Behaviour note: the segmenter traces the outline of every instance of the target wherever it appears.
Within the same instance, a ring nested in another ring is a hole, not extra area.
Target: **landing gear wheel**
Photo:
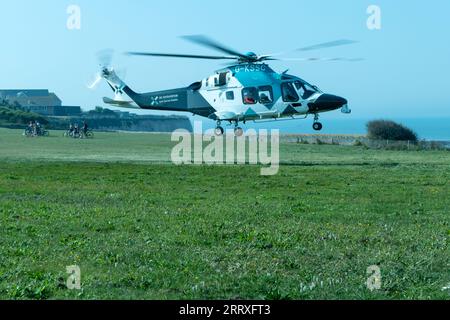
[[[313,125],[313,129],[316,131],[321,131],[323,127],[323,125],[319,122],[315,122]]]
[[[239,127],[237,127],[234,129],[234,133],[236,137],[240,137],[243,136],[243,129]]]
[[[224,133],[224,129],[222,127],[218,126],[215,130],[215,132],[214,130],[216,136],[222,136]]]

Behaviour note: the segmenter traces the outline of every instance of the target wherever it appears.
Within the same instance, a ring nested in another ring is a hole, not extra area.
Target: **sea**
[[[391,120],[402,124],[416,132],[421,140],[436,141],[450,141],[450,118],[393,118],[389,117],[387,120]],[[323,118],[320,120],[323,124],[323,130],[319,133],[324,134],[343,134],[347,135],[352,134],[359,135],[363,135],[367,134],[367,123],[372,120],[379,120],[377,119],[368,119],[362,118],[356,119],[347,117],[335,119],[331,118]],[[311,117],[307,119],[285,120],[258,123],[250,122],[242,126],[245,129],[253,128],[256,129],[279,129],[281,134],[312,134],[317,133],[312,128],[313,121]],[[203,130],[209,129],[214,127],[214,122],[208,121],[203,123]],[[229,129],[226,125],[224,129]],[[200,120],[195,118],[192,120]]]

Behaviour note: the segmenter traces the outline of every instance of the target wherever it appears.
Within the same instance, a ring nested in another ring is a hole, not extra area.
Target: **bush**
[[[318,139],[316,139],[316,143],[317,145],[321,145],[325,144],[322,140]]]
[[[38,114],[22,111],[9,106],[0,106],[0,119],[7,123],[14,124],[18,124],[25,125],[32,121],[37,121],[47,126],[48,122],[45,117],[38,115]]]
[[[384,120],[375,120],[377,121],[372,121],[367,124],[368,136],[370,139],[379,140],[389,140],[406,141],[410,141],[417,142],[418,138],[416,133],[410,129],[400,124],[396,123],[392,121]]]

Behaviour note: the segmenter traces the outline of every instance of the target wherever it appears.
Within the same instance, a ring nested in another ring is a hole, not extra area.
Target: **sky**
[[[272,69],[280,72],[286,70],[320,87],[323,91],[347,98],[353,111],[352,118],[402,117],[407,118],[450,118],[450,42],[447,37],[450,27],[450,0],[413,1],[366,0],[281,0],[277,1],[235,0],[222,1],[142,0],[117,1],[95,0],[39,0],[10,0],[1,2],[2,17],[0,24],[2,47],[0,54],[1,68],[0,89],[47,88],[59,95],[65,105],[80,105],[86,110],[102,104],[102,97],[113,95],[104,82],[94,92],[85,88],[98,70],[97,52],[106,49],[113,49],[115,53],[113,64],[117,69],[126,70],[125,81],[134,91],[145,92],[186,86],[207,76],[221,67],[217,62],[134,57],[123,55],[127,51],[146,51],[203,54],[214,54],[215,52],[180,39],[181,35],[204,34],[242,52],[253,51],[259,54],[287,51],[314,44],[340,39],[350,39],[360,41],[352,46],[325,49],[317,52],[293,52],[285,57],[334,57],[365,58],[359,62],[271,62]],[[377,5],[381,10],[381,30],[369,30],[367,26],[367,7]],[[81,30],[68,30],[67,25],[68,15],[67,8],[71,5],[78,5],[81,11]],[[337,111],[329,117],[343,117]]]

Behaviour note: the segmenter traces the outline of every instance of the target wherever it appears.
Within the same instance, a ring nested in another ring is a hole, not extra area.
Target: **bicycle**
[[[80,134],[80,139],[90,139],[94,138],[94,133],[93,131],[88,129],[86,132],[83,132],[83,130]]]

